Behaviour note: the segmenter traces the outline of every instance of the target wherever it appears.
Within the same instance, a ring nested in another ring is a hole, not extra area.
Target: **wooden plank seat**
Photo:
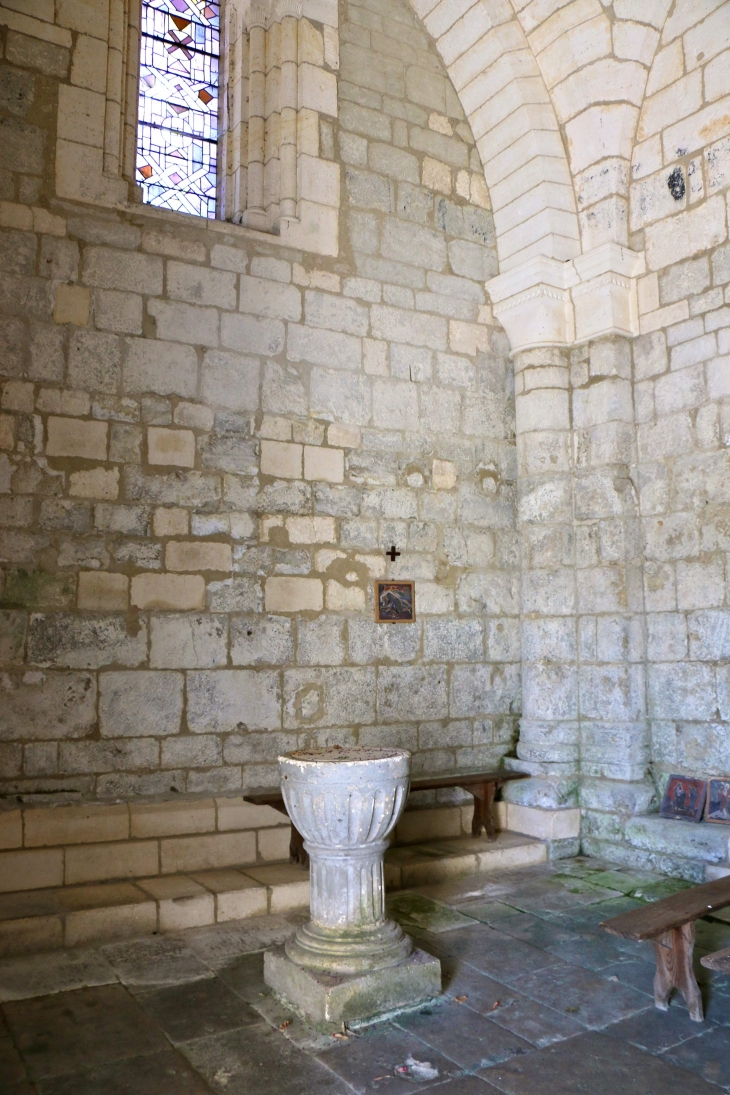
[[[713,970],[726,974],[730,974],[730,946],[719,951],[702,956],[700,960],[702,965],[707,968]]]
[[[651,940],[654,944],[657,968],[654,981],[655,1006],[662,1010],[667,1010],[672,989],[676,988],[685,999],[692,1019],[698,1022],[704,1021],[702,999],[693,968],[693,951],[695,939],[695,920],[730,905],[730,876],[679,892],[669,897],[625,913],[600,924],[601,928],[614,935],[638,941]]]
[[[492,813],[492,807],[496,791],[509,781],[526,778],[526,773],[504,770],[459,772],[448,775],[413,777],[410,782],[410,792],[457,787],[462,788],[474,796],[474,812],[472,820],[472,836],[479,837],[484,828],[490,841],[496,838]],[[288,816],[280,787],[251,790],[243,795],[244,801],[257,805],[266,805]],[[303,838],[292,822],[290,844],[290,860],[308,867],[308,856],[303,845]]]

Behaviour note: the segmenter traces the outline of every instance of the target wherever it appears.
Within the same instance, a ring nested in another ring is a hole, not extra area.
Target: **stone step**
[[[0,894],[0,957],[169,932],[305,907],[309,904],[309,872],[288,862],[214,870],[150,878]],[[538,839],[509,832],[500,832],[494,842],[466,837],[390,849],[385,858],[386,886],[394,890],[505,868],[531,865],[547,860],[547,845]]]
[[[392,890],[424,885],[447,880],[455,877],[474,875],[495,870],[533,865],[548,860],[548,847],[546,843],[535,838],[508,831],[500,831],[495,841],[488,841],[485,835],[479,838],[467,837],[451,840],[436,841],[426,844],[393,847],[385,854],[385,886]]]

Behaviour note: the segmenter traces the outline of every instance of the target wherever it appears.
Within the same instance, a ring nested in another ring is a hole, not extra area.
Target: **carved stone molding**
[[[494,313],[509,336],[512,354],[540,346],[568,346],[608,335],[636,336],[639,332],[636,278],[645,271],[645,256],[616,243],[607,243],[573,259],[562,262],[546,257],[537,257],[506,273],[491,279],[486,286],[493,304]]]

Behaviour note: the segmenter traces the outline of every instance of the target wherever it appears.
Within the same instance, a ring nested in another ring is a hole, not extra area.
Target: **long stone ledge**
[[[308,906],[310,894],[308,873],[300,867],[281,862],[262,865],[245,865],[85,885],[52,887],[0,894],[0,957],[197,927],[271,913],[283,913]],[[433,843],[392,848],[386,853],[385,876],[388,891],[501,869],[527,866],[548,861],[548,845],[532,838],[505,831],[493,842],[468,836]]]
[[[0,893],[148,876],[271,863],[287,858],[289,849],[289,820],[271,807],[250,805],[238,796],[134,803],[47,804],[0,810]],[[473,808],[469,799],[468,803],[413,807],[405,812],[396,827],[396,844],[421,844],[427,841],[459,838],[470,834]],[[495,805],[497,828],[510,828],[500,802]],[[539,828],[512,828],[540,838]]]

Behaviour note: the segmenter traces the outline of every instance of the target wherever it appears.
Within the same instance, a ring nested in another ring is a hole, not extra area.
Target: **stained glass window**
[[[145,202],[165,208],[211,218],[216,216],[216,184],[218,117],[219,22],[220,4],[215,0],[143,0],[142,6],[138,141],[137,146],[137,182],[142,186]]]

